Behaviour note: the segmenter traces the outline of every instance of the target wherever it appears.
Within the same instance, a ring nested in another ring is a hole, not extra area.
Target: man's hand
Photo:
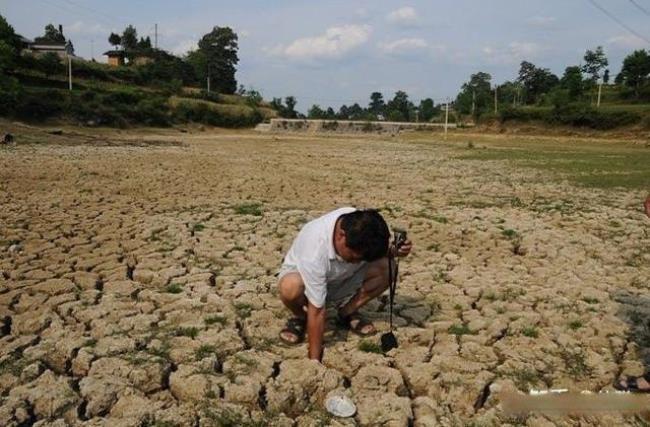
[[[405,257],[410,254],[412,247],[412,243],[410,240],[406,240],[398,249],[396,255],[400,257]]]
[[[647,216],[650,217],[650,195],[648,195],[644,203],[644,209]]]
[[[321,362],[323,350],[322,347],[326,316],[326,310],[324,306],[319,308],[308,302],[307,315],[308,352],[308,358]]]

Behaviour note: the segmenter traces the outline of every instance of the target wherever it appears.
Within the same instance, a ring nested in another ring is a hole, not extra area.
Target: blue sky
[[[21,35],[31,38],[41,34],[46,23],[63,24],[65,35],[72,39],[78,55],[91,58],[91,48],[97,60],[105,61],[101,54],[110,48],[107,39],[111,31],[121,32],[127,24],[133,24],[141,35],[153,37],[155,23],[159,26],[159,47],[179,55],[196,46],[196,42],[214,26],[230,26],[239,34],[240,60],[236,77],[239,83],[259,90],[267,99],[292,95],[298,99],[298,109],[304,112],[313,104],[336,107],[357,102],[366,106],[371,91],[380,91],[388,99],[398,90],[405,90],[414,101],[429,97],[440,103],[448,96],[453,97],[470,74],[479,71],[489,72],[496,83],[515,79],[520,61],[527,60],[561,75],[566,65],[579,65],[586,49],[602,45],[609,59],[612,77],[619,71],[623,57],[635,49],[650,48],[650,0],[446,0],[404,2],[381,0],[341,1],[216,1],[194,0],[171,1],[131,0],[0,0],[0,11]],[[639,35],[634,35],[594,6],[593,1]]]

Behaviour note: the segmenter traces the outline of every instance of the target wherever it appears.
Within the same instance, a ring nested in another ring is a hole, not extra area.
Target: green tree
[[[551,73],[548,69],[535,67],[535,65],[524,60],[520,65],[518,81],[524,86],[525,98],[526,103],[535,103],[539,101],[542,95],[548,92],[559,83],[558,77]]]
[[[320,105],[314,104],[308,111],[308,115],[307,115],[309,119],[324,119],[325,117],[325,111],[321,109]]]
[[[434,101],[430,98],[425,99],[421,100],[418,108],[419,114],[419,120],[424,122],[428,122],[440,111],[437,111],[434,105]]]
[[[154,61],[138,66],[137,79],[140,84],[153,84],[159,86],[166,87],[171,90],[175,91],[179,85],[195,85],[199,83],[198,79],[191,64],[176,56],[168,53],[162,50],[151,50],[147,53]]]
[[[1,14],[0,17],[0,41],[4,41],[8,46],[14,50],[16,54],[20,48],[20,42],[17,35],[15,33],[14,29],[6,20]]]
[[[497,93],[498,100],[499,106],[509,106],[514,107],[521,102],[520,100],[522,93],[522,84],[516,82],[507,81],[499,85]]]
[[[13,68],[15,64],[15,51],[12,46],[11,46],[4,40],[0,40],[0,72],[4,73],[9,70]]]
[[[583,69],[577,66],[570,66],[565,69],[564,74],[560,81],[560,87],[568,91],[567,92],[570,101],[574,101],[577,100],[583,96],[585,89],[585,83],[583,79]]]
[[[489,110],[492,103],[491,75],[484,72],[478,72],[470,76],[470,80],[461,86],[461,91],[457,96],[455,105],[457,110],[463,114],[468,114],[472,113],[476,117]]]
[[[404,91],[397,91],[394,96],[386,105],[386,112],[390,121],[408,121],[414,118],[414,105],[409,101],[408,96]]]
[[[51,24],[45,25],[44,36],[36,37],[35,40],[36,43],[52,42],[61,43],[65,43],[66,40],[64,36],[61,31]]]
[[[0,14],[0,71],[5,72],[14,67],[20,44],[12,26]]]
[[[284,107],[282,103],[282,99],[280,98],[273,97],[271,102],[270,103],[272,107],[273,108],[277,111],[280,112]]]
[[[383,96],[380,92],[373,92],[370,96],[370,102],[368,108],[369,112],[376,117],[381,114],[384,114],[385,104]]]
[[[603,74],[603,83],[607,85],[609,83],[610,77],[610,73],[609,69],[605,69],[604,73]]]
[[[601,70],[607,67],[608,61],[603,50],[602,46],[598,46],[594,51],[587,50],[584,56],[585,63],[582,67],[582,71],[590,76],[592,82],[595,83],[601,76]]]
[[[124,50],[128,53],[135,51],[137,48],[138,41],[136,28],[132,25],[128,25],[123,32],[121,36],[121,43]]]
[[[364,119],[366,115],[366,112],[358,103],[354,103],[352,106],[348,107],[347,115],[348,119],[353,120],[360,120]]]
[[[117,45],[118,47],[121,43],[121,38],[118,34],[111,32],[111,33],[108,39],[109,43],[117,49]]]
[[[137,49],[142,52],[144,52],[152,50],[152,45],[151,40],[149,36],[148,35],[145,39],[141,37],[138,43],[137,44]]]
[[[238,36],[228,27],[219,27],[215,26],[211,32],[204,35],[198,44],[198,50],[188,53],[188,60],[194,67],[199,78],[204,81],[209,77],[211,84],[218,92],[233,94],[237,89],[237,83],[235,77],[236,68],[235,67],[238,62]]]
[[[297,103],[295,97],[291,96],[286,96],[285,99],[286,108],[285,111],[285,117],[290,118],[296,118],[297,116],[297,112],[295,111],[295,107]]]
[[[336,117],[337,119],[348,120],[349,118],[349,108],[344,103],[339,109],[338,113],[336,113]]]
[[[638,97],[640,88],[649,82],[650,70],[650,56],[647,51],[642,49],[634,51],[633,53],[624,58],[622,69],[616,78],[616,83],[621,83],[634,90],[634,94]]]

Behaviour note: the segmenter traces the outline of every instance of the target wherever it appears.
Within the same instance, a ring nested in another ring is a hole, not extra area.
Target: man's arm
[[[319,308],[315,306],[310,302],[308,302],[307,317],[308,350],[308,358],[320,361],[322,357],[322,347],[326,316],[326,311],[325,306]]]

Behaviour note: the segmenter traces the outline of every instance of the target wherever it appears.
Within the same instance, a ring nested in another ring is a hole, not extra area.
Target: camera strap
[[[393,313],[394,299],[397,285],[399,265],[399,260],[391,250],[388,257],[389,269],[389,302],[390,306],[389,308],[390,330],[393,331]],[[396,245],[393,245],[395,252],[397,251]]]

